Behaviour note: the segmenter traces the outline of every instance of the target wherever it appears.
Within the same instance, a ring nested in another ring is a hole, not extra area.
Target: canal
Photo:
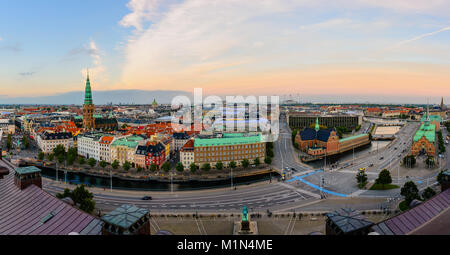
[[[231,187],[231,180],[229,179],[208,181],[203,181],[191,180],[183,182],[174,182],[174,183],[155,180],[127,180],[114,177],[112,179],[112,189],[128,190],[151,191],[177,191],[183,191],[207,189],[211,189]],[[58,173],[58,180],[72,184],[83,184],[90,187],[96,187],[109,189],[111,185],[111,177],[94,176],[83,173],[64,172],[60,170]],[[233,185],[236,186],[248,185],[259,182],[265,181],[274,180],[280,177],[277,173],[266,173],[257,175],[233,178]],[[55,169],[46,167],[39,167],[41,170],[42,176],[49,179],[56,180],[56,176]]]

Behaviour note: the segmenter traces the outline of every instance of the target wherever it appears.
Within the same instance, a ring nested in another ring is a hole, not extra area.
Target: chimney
[[[9,170],[5,167],[4,166],[0,166],[0,179],[3,179],[3,176],[5,176],[9,174]]]
[[[39,168],[32,166],[28,167],[20,167],[15,169],[15,173],[14,182],[17,187],[22,190],[33,184],[39,187],[40,188],[42,188],[42,182],[41,171]]]

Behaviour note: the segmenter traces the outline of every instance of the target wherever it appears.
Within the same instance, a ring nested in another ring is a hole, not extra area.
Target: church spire
[[[87,77],[85,91],[85,95],[84,104],[87,105],[93,104],[92,95],[91,87],[90,83],[89,74],[89,70],[87,70]]]
[[[320,119],[316,118],[315,130],[318,131],[320,130],[319,120]]]

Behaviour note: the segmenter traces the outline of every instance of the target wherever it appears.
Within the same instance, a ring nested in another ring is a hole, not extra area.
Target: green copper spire
[[[87,105],[93,104],[92,95],[91,89],[89,76],[89,72],[88,71],[87,76],[85,92],[85,97],[84,104]]]
[[[320,130],[320,127],[318,118],[316,118],[315,130],[318,131]]]

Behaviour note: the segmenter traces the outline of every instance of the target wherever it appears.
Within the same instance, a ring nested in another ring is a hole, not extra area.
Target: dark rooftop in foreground
[[[17,173],[22,175],[23,174],[27,174],[40,172],[42,171],[38,168],[33,166],[28,166],[30,167],[19,167],[15,169],[15,173],[16,171]]]
[[[0,167],[5,167],[9,169],[9,174],[5,178],[0,180],[0,235],[67,235],[74,232],[83,235],[97,235],[101,234],[103,222],[91,215],[81,211],[60,200],[33,184],[28,186],[22,190],[14,184],[14,172],[10,165],[0,159]],[[27,173],[34,173],[37,169],[29,168],[18,168],[17,171]]]
[[[126,205],[126,204],[103,216],[102,218],[105,222],[122,228],[127,229],[130,227],[140,219],[149,213],[149,211],[145,209],[139,208],[132,205]]]
[[[342,208],[327,214],[328,219],[327,220],[327,224],[332,225],[335,229],[336,234],[347,234],[365,229],[373,225],[373,222],[367,220],[360,212],[350,208]]]
[[[419,205],[403,213],[377,224],[372,227],[372,231],[376,232],[382,235],[407,235],[411,234],[432,235],[444,234],[445,235],[450,235],[450,189],[447,189]]]

